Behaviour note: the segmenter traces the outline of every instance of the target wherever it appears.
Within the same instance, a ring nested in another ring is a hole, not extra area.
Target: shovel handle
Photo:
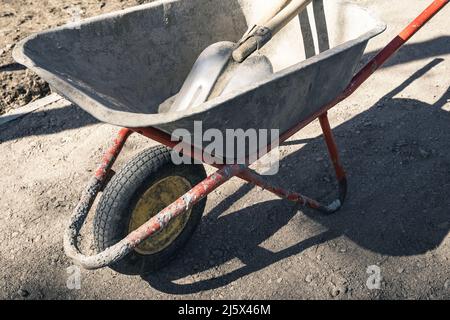
[[[293,0],[278,0],[272,8],[269,8],[260,19],[250,26],[246,33],[243,35],[242,39],[246,38],[247,37],[252,34],[256,29],[257,28],[263,25],[264,25],[274,17]]]
[[[260,49],[264,45],[296,16],[306,8],[313,0],[291,0],[280,12],[262,26],[257,27],[253,32],[249,34],[241,40],[238,47],[234,50],[232,56],[235,61],[241,63],[250,55],[255,51]]]

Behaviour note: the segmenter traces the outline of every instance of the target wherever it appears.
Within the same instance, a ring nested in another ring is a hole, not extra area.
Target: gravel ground
[[[63,227],[80,194],[117,128],[100,123],[75,106],[60,101],[0,129],[0,187],[3,192],[0,199],[0,299],[183,299],[450,299],[450,199],[447,194],[450,184],[450,27],[448,19],[450,8],[446,8],[381,70],[354,95],[329,113],[349,179],[349,199],[339,214],[324,217],[245,185],[234,179],[209,196],[205,215],[198,230],[182,254],[166,269],[146,278],[123,276],[108,269],[81,272],[81,290],[69,290],[67,285],[69,262],[62,250]],[[334,192],[333,175],[321,137],[319,124],[315,121],[280,149],[283,157],[280,175],[269,178],[273,182],[324,200],[332,198]],[[0,38],[0,48],[18,40],[21,36],[66,21],[61,14],[55,19],[52,12],[64,12],[58,1],[47,1],[47,5],[33,6],[33,1],[14,2],[2,0],[0,27],[8,39]],[[424,0],[396,1],[381,0],[376,1],[359,1],[383,17],[389,26],[385,33],[370,43],[368,57],[385,44],[426,5]],[[132,137],[117,164],[117,168],[152,143],[139,137]],[[101,9],[100,1],[78,2],[85,9],[108,10],[126,6],[136,1],[110,1]],[[30,79],[25,72],[1,74],[3,90],[9,91],[24,79]],[[368,289],[367,282],[375,265],[382,276],[380,289]],[[28,10],[34,14],[21,25],[16,24]],[[1,55],[1,64],[10,62],[9,50]],[[87,228],[83,242],[92,243],[91,230]],[[18,98],[6,108],[22,101]],[[12,84],[4,80],[13,77]]]

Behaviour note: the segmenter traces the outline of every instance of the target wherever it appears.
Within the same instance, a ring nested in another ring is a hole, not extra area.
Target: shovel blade
[[[236,43],[225,41],[223,42],[219,42],[209,46],[200,54],[184,83],[171,108],[171,111],[178,112],[186,110],[197,106],[203,103],[207,100],[211,93],[217,80],[230,60],[231,55],[236,45]]]

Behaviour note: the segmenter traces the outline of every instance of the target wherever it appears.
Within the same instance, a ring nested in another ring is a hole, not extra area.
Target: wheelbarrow
[[[71,24],[31,36],[17,45],[14,51],[15,59],[37,73],[62,95],[101,121],[123,127],[84,192],[71,218],[64,236],[64,248],[67,256],[86,269],[96,269],[108,266],[123,274],[144,274],[162,268],[183,248],[200,222],[208,194],[235,176],[277,195],[323,214],[336,213],[344,203],[347,191],[346,175],[340,160],[326,112],[349,96],[446,4],[449,0],[436,0],[357,73],[367,42],[385,30],[386,26],[366,10],[353,4],[332,0],[316,0],[296,19],[283,28],[258,54],[264,54],[273,66],[273,74],[255,83],[210,100],[195,108],[179,112],[172,112],[166,108],[180,89],[193,63],[202,50],[212,43],[225,40],[235,42],[254,23],[256,10],[269,3],[256,0],[163,0]],[[252,163],[289,138],[318,117],[338,182],[339,192],[335,201],[325,204],[298,193],[271,185],[260,174],[249,168]],[[183,149],[183,156],[195,159],[197,164],[173,164],[171,153],[181,143],[172,135],[180,128],[192,136],[199,120],[204,130],[213,129],[222,133],[229,129],[277,129],[281,133],[279,138],[244,154],[244,161],[240,162],[224,153],[208,154],[196,140]],[[111,177],[113,164],[131,133],[137,133],[164,145],[145,150]],[[78,237],[96,197],[103,192],[94,216],[94,237],[98,254],[86,256],[79,250]],[[199,162],[205,160],[205,156],[221,160],[210,163],[218,170],[209,176]]]

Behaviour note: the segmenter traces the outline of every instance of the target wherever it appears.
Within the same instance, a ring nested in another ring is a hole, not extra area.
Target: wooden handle
[[[241,63],[256,50],[262,47],[277,33],[310,4],[314,0],[291,0],[280,12],[262,26],[258,26],[252,33],[248,34],[246,39],[234,50],[232,56],[235,61]]]
[[[278,0],[276,4],[272,7],[267,10],[262,17],[259,18],[259,20],[252,24],[242,38],[243,39],[248,38],[246,37],[253,33],[257,27],[265,25],[268,21],[272,20],[279,12],[289,4],[292,0]]]
[[[274,17],[268,22],[265,25],[265,27],[269,28],[274,36],[277,33],[302,11],[306,9],[306,7],[314,0],[292,0],[289,4]]]

